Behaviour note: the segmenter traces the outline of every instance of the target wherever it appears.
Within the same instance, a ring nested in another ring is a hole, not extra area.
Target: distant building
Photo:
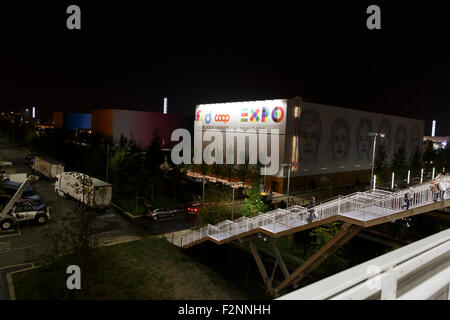
[[[433,147],[435,150],[443,148],[445,148],[450,140],[450,136],[439,137],[435,136],[424,136],[423,138],[424,144],[425,146],[427,142],[430,141],[433,143]]]
[[[75,131],[79,129],[87,129],[87,130],[91,129],[91,113],[61,112],[54,112],[53,115],[54,128],[64,129],[70,131]]]
[[[171,149],[177,142],[171,142],[171,135],[174,130],[180,128],[188,129],[193,134],[193,117],[191,116],[151,112],[115,109],[92,110],[92,133],[100,134],[115,140],[119,139],[122,135],[128,139],[133,138],[140,147],[144,148],[148,147],[157,135],[160,139],[162,149]]]

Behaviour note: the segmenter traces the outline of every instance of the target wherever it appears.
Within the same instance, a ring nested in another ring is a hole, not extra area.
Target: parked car
[[[188,206],[188,214],[196,215],[198,214],[200,209],[200,205],[198,204],[193,205],[195,204]]]
[[[177,211],[172,209],[164,208],[160,208],[153,210],[149,211],[148,216],[154,220],[165,217],[171,217],[175,216]]]
[[[21,183],[5,180],[4,183],[4,193],[8,198],[12,198],[20,187]],[[33,187],[28,185],[22,195],[22,198],[34,201],[36,201],[40,200],[40,196],[39,195],[33,188]]]

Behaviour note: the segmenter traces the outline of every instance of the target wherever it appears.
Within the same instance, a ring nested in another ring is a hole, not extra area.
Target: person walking
[[[437,202],[438,197],[439,195],[439,191],[437,182],[433,181],[430,185],[430,189],[433,195],[433,201],[436,202]]]
[[[406,210],[409,210],[410,202],[411,201],[410,197],[408,193],[405,193],[404,198],[404,206],[403,204],[402,209],[405,209],[406,207]]]
[[[450,185],[448,184],[450,183],[444,182],[440,182],[438,185],[439,191],[440,191],[439,195],[441,200],[445,200],[445,195],[446,191]]]
[[[314,220],[315,214],[315,210],[314,208],[316,200],[314,196],[312,196],[309,202],[310,211],[309,209],[308,213],[309,211],[308,222],[310,223]]]

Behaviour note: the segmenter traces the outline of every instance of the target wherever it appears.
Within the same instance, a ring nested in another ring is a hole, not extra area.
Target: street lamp
[[[373,184],[374,164],[375,155],[376,149],[376,142],[377,136],[381,136],[379,137],[383,138],[385,137],[385,134],[382,133],[370,132],[369,131],[369,136],[374,137],[373,152],[372,158],[371,175],[371,179],[370,188],[373,189],[374,189]]]
[[[232,190],[233,188],[232,195],[232,219],[231,219],[233,222],[234,214],[234,199],[235,187],[236,185],[245,184],[242,182],[234,182],[236,183],[232,183]]]
[[[204,176],[202,177],[203,187],[202,198],[202,202],[204,202],[205,187],[206,180]]]
[[[266,183],[267,169],[267,165],[264,165],[264,170],[265,168],[264,173],[264,191],[266,191]]]
[[[299,163],[289,163],[285,164],[281,164],[281,167],[288,167],[288,180],[287,191],[287,195],[286,208],[290,207],[289,206],[289,195],[290,177],[290,173],[291,169],[289,169],[293,166],[297,166]]]

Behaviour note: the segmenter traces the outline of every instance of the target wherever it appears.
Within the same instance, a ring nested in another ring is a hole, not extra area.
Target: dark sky
[[[448,1],[309,1],[283,2],[205,1],[163,2],[159,4],[148,1],[53,1],[2,1],[0,5],[0,109],[7,110],[34,106],[46,113],[59,110],[80,111],[111,107],[161,112],[163,96],[169,96],[169,112],[191,114],[197,103],[236,101],[300,96],[309,101],[426,120],[426,133],[430,132],[431,120],[437,119],[437,135],[450,135],[450,56],[448,48],[450,25],[450,6]],[[381,7],[382,30],[366,29],[366,7],[375,3]],[[81,7],[81,30],[67,30],[66,25],[66,7],[74,3]]]

